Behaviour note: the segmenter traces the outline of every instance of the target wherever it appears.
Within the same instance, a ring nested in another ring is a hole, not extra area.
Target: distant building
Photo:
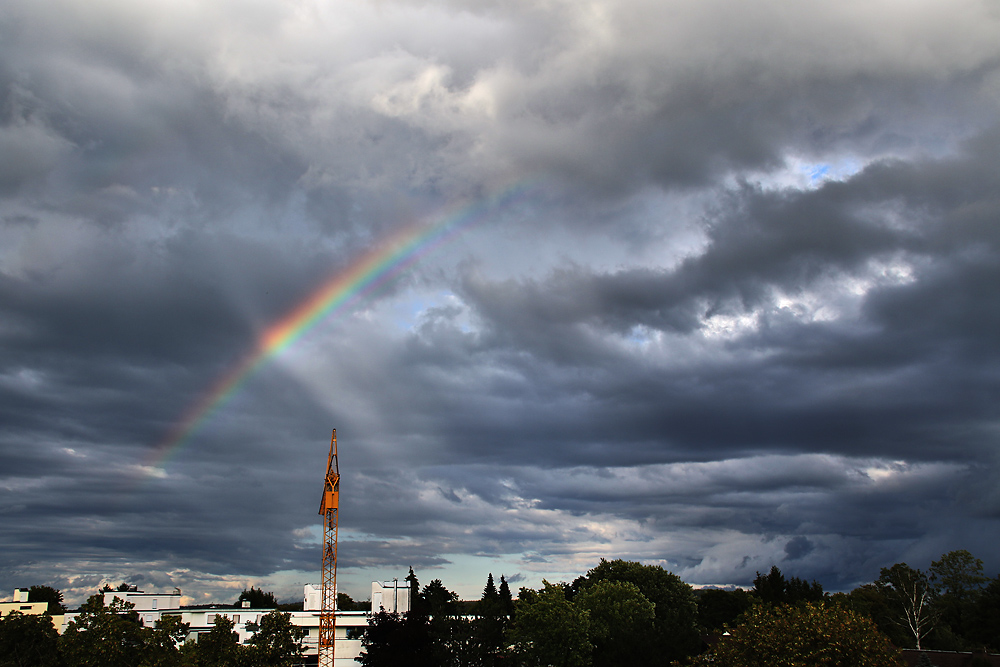
[[[48,611],[48,602],[29,602],[29,589],[23,588],[18,588],[13,590],[13,597],[11,602],[0,602],[0,617],[6,616],[14,611],[27,615],[42,615]],[[64,620],[64,616],[60,612],[52,615],[53,623],[57,630],[61,630]]]
[[[218,616],[223,616],[233,622],[233,630],[238,636],[240,643],[247,644],[254,634],[247,627],[248,623],[260,624],[260,618],[275,610],[269,609],[231,608],[212,608],[210,609],[180,609],[167,614],[180,616],[181,621],[190,625],[189,633],[185,641],[197,641],[200,636],[209,633],[212,629]],[[360,655],[362,647],[361,639],[367,626],[368,616],[366,612],[343,612],[337,611],[336,616],[335,667],[358,667],[354,658]],[[319,618],[319,609],[314,611],[288,612],[292,624],[306,630],[307,634],[303,640],[306,658],[318,656]]]
[[[371,605],[372,613],[381,611],[405,613],[411,610],[410,591],[409,584],[404,581],[393,580],[382,582],[372,582]]]
[[[226,617],[233,622],[233,629],[242,644],[248,643],[254,633],[247,628],[248,623],[259,624],[261,617],[275,610],[220,605],[208,608],[183,608],[180,604],[180,594],[162,594],[131,591],[104,591],[104,601],[107,606],[116,598],[133,605],[144,625],[150,627],[163,616],[179,616],[182,623],[189,623],[189,632],[184,641],[197,641],[200,636],[211,631],[218,616]],[[368,626],[369,613],[361,611],[338,611],[336,612],[335,667],[357,667],[355,659],[362,651],[362,639]],[[291,624],[308,630],[303,642],[307,663],[314,663],[318,652],[319,622],[322,600],[321,586],[317,584],[305,584],[303,588],[303,610],[290,612]],[[392,581],[372,582],[371,595],[373,613],[382,610],[403,613],[410,611],[410,590],[407,582]],[[61,632],[78,613],[73,612],[59,618],[56,628]],[[47,603],[33,603],[40,608],[42,613]],[[26,589],[23,596],[25,606],[29,606]],[[15,602],[0,605],[17,605],[21,603]],[[19,594],[15,591],[15,599],[20,600]]]
[[[167,594],[147,593],[136,590],[128,591],[104,591],[103,598],[105,606],[110,605],[115,598],[134,605],[133,609],[137,612],[146,627],[152,627],[161,616],[164,611],[172,611],[180,608],[181,593]]]
[[[13,611],[17,611],[23,614],[30,615],[37,615],[44,614],[48,609],[48,602],[28,602],[29,593],[29,589],[21,588],[16,588],[13,593],[13,598],[11,602],[0,602],[0,616],[6,615]]]
[[[315,584],[305,584],[303,595],[303,611],[317,611],[321,610],[322,600],[322,586]],[[333,598],[336,599],[336,593]]]

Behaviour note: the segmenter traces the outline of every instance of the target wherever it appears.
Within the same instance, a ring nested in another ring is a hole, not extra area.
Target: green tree
[[[943,555],[940,559],[931,563],[930,572],[930,580],[936,589],[937,599],[937,609],[940,615],[942,624],[948,626],[953,634],[959,636],[961,648],[967,647],[974,632],[975,616],[975,604],[985,585],[989,580],[983,573],[983,560],[974,557],[968,550],[955,550]]]
[[[997,576],[988,583],[976,600],[974,618],[971,630],[971,640],[979,647],[984,647],[994,651],[1000,651],[1000,610],[1000,576]]]
[[[427,628],[432,652],[435,664],[444,667],[456,665],[473,653],[470,645],[472,638],[470,633],[471,627],[469,623],[458,618],[458,595],[445,587],[440,579],[435,579],[425,586],[421,593],[422,606],[408,615],[421,616],[428,616]]]
[[[515,617],[509,633],[509,643],[513,645],[514,653],[521,667],[586,667],[591,664],[592,646],[588,640],[589,614],[567,600],[565,586],[551,584],[543,579],[543,589],[536,593],[523,590],[515,609]]]
[[[457,594],[447,589],[439,579],[433,580],[421,590],[416,576],[411,567],[406,578],[411,590],[411,610],[403,615],[385,612],[384,609],[370,617],[367,631],[362,643],[364,650],[358,660],[366,665],[422,665],[442,667],[469,663],[473,654],[472,624],[459,618],[459,603]]]
[[[753,603],[753,598],[749,592],[742,590],[703,589],[696,592],[698,608],[698,622],[701,627],[709,631],[720,630],[735,623],[740,615],[744,613]]]
[[[932,561],[930,569],[930,580],[935,583],[941,593],[954,596],[961,599],[967,599],[975,597],[990,580],[983,573],[983,560],[974,557],[968,550],[955,550],[943,555],[938,561]]]
[[[933,605],[935,598],[935,592],[926,573],[912,568],[904,563],[898,563],[888,568],[882,568],[876,584],[886,597],[894,614],[894,621],[907,632],[917,650],[921,650],[923,641],[934,628],[937,620]]]
[[[428,614],[433,617],[443,617],[454,616],[457,612],[458,595],[445,587],[440,579],[435,579],[425,586],[420,596],[425,604],[425,608]]]
[[[137,586],[122,581],[117,587],[112,587],[110,584],[106,583],[99,589],[99,592],[134,592],[138,590]]]
[[[291,614],[275,610],[261,617],[260,623],[247,623],[247,629],[254,633],[249,642],[248,662],[256,667],[289,667],[301,659],[304,649],[302,642],[308,631],[291,624]]]
[[[132,603],[114,597],[109,605],[104,605],[104,593],[98,593],[89,597],[80,609],[80,614],[70,622],[60,638],[60,651],[69,667],[132,667],[139,664],[139,660],[145,641],[142,625]]]
[[[692,588],[678,577],[660,567],[622,560],[609,561],[602,559],[599,564],[585,575],[573,582],[572,591],[579,592],[601,580],[629,582],[635,584],[646,598],[655,605],[654,630],[647,639],[644,661],[647,665],[668,665],[671,661],[694,654],[700,648],[700,638],[697,622],[697,602]]]
[[[500,597],[494,581],[492,573],[488,573],[488,579],[480,602],[480,606],[484,605],[488,607],[498,607],[499,605]]]
[[[352,611],[356,610],[356,603],[351,596],[346,593],[338,592],[336,596],[336,609],[342,611]]]
[[[501,608],[501,613],[508,620],[513,613],[514,606],[511,591],[504,575],[501,575],[500,584],[498,591],[498,596]]]
[[[139,664],[139,657],[145,645],[144,629],[132,604],[115,597],[110,604],[105,605],[102,592],[89,597],[78,614],[68,625],[60,639],[60,649],[68,667],[133,667]]]
[[[164,616],[151,628],[144,628],[133,604],[116,597],[106,606],[103,593],[99,592],[88,599],[59,640],[60,651],[67,667],[178,667],[182,660],[177,644],[188,634],[188,624],[182,623],[179,616]]]
[[[49,586],[41,585],[34,585],[29,588],[29,593],[28,598],[29,602],[48,602],[48,612],[53,615],[63,613],[67,610],[63,602],[63,594],[59,590]]]
[[[487,582],[482,596],[475,609],[476,617],[474,623],[474,646],[470,648],[475,664],[490,667],[497,664],[501,658],[504,648],[504,633],[507,620],[500,594],[496,587],[492,573],[489,573]]]
[[[757,572],[754,581],[754,588],[751,593],[763,602],[770,604],[795,604],[806,601],[817,602],[823,599],[825,595],[821,585],[815,580],[810,583],[796,577],[786,578],[777,566],[773,566],[767,576]]]
[[[785,578],[778,567],[773,565],[770,571],[766,576],[757,571],[754,581],[754,587],[751,592],[754,596],[763,602],[769,604],[782,604],[785,600],[785,591],[786,583]]]
[[[586,588],[574,598],[574,604],[590,613],[590,635],[594,648],[593,658],[595,664],[608,667],[623,667],[642,663],[642,651],[646,638],[653,632],[655,616],[655,605],[646,598],[634,583],[620,581],[599,581],[592,586]]]
[[[400,614],[382,610],[369,618],[367,631],[362,639],[362,653],[355,659],[365,667],[398,667],[403,664],[412,667],[438,667],[431,641],[429,627],[429,617],[421,614]]]
[[[243,656],[244,648],[240,645],[238,635],[234,630],[234,622],[223,614],[216,614],[212,629],[208,632],[199,636],[197,642],[192,642],[185,645],[184,652],[191,655],[191,662],[198,667],[241,667],[244,663]]]
[[[0,667],[56,667],[60,664],[58,653],[58,634],[48,613],[40,615],[25,615],[16,610],[4,617],[0,617]]]
[[[178,649],[178,644],[187,636],[189,629],[189,624],[183,623],[180,616],[174,615],[165,615],[156,621],[153,628],[144,630],[144,644],[141,654],[140,664],[144,667],[178,667],[181,663],[181,655]]]
[[[855,589],[846,595],[838,594],[834,596],[834,600],[840,601],[855,612],[872,619],[880,631],[889,638],[892,643],[897,646],[909,646],[912,642],[912,636],[907,627],[900,623],[900,613],[898,604],[891,602],[887,596],[884,588],[873,583],[863,585]]]
[[[419,581],[411,566],[408,573],[404,580],[409,583],[410,595],[410,607],[411,611],[416,611],[426,613],[426,610],[423,609],[423,602],[420,593],[420,588]]]
[[[808,582],[795,576],[788,578],[786,589],[786,603],[791,604],[797,604],[801,602],[818,602],[823,600],[826,596],[822,586],[819,582],[815,580]]]
[[[869,619],[841,606],[816,603],[804,603],[800,605],[761,605],[750,608],[739,623],[709,651],[692,660],[690,665],[721,667],[815,667],[822,664],[831,667],[902,667],[903,663],[897,650]]]
[[[273,592],[265,592],[261,589],[251,586],[251,589],[246,589],[242,592],[233,606],[237,607],[241,607],[244,601],[248,601],[250,608],[259,609],[277,609],[278,603],[274,596]]]

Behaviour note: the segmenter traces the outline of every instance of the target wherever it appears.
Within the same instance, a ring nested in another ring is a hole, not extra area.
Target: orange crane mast
[[[323,518],[323,542],[321,606],[319,625],[318,660],[318,667],[333,667],[334,663],[336,592],[337,549],[338,539],[339,473],[337,454],[337,444],[336,429],[333,429],[322,498],[319,513]]]

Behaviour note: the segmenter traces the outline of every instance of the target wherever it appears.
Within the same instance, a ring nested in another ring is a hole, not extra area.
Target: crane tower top
[[[329,455],[323,494],[319,511],[319,515],[325,515],[328,511],[339,509],[339,483],[340,477],[339,473],[336,432],[334,428],[331,440]]]

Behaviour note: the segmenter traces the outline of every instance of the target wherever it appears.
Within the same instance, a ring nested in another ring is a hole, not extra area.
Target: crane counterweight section
[[[339,485],[340,477],[339,473],[336,429],[333,428],[323,493],[318,513],[323,517],[322,601],[319,626],[318,661],[319,667],[333,667],[334,663],[337,549],[338,533]]]

